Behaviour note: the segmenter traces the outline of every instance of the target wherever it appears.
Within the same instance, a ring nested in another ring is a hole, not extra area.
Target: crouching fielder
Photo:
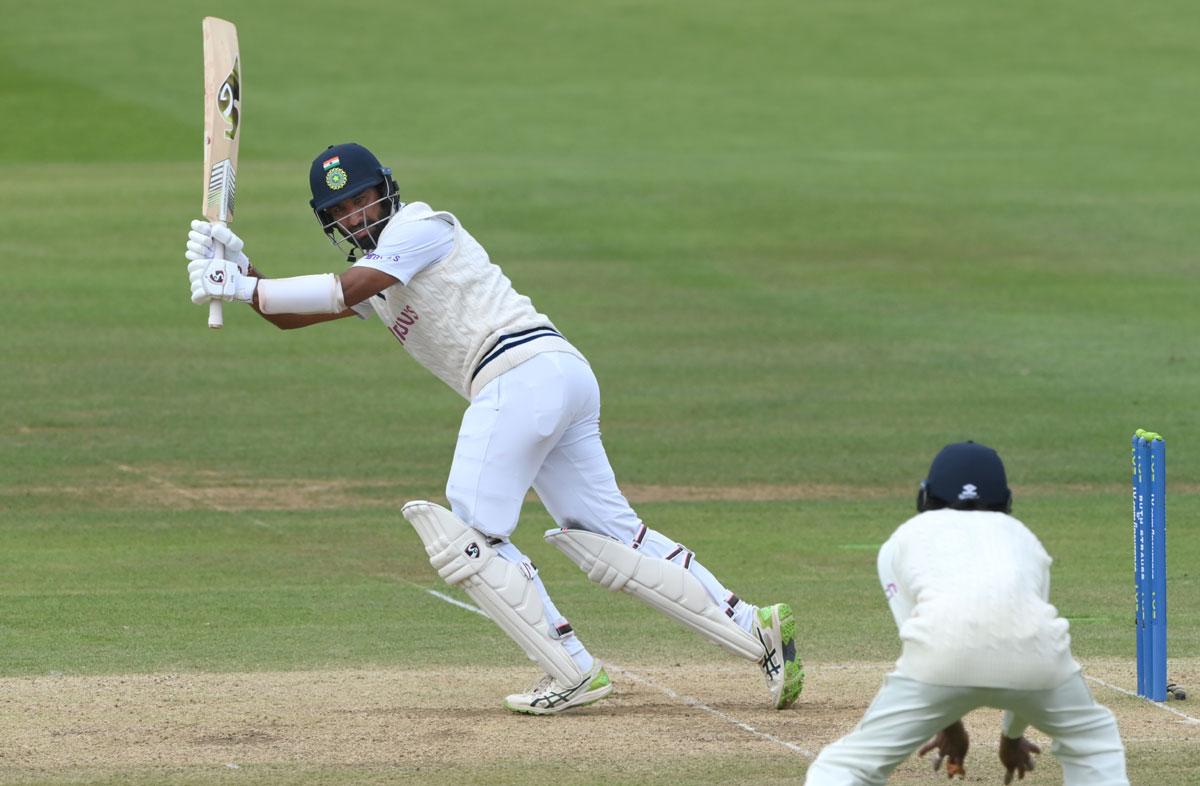
[[[1010,513],[1011,499],[1002,462],[994,450],[970,441],[946,446],[934,460],[917,498],[917,515],[898,528],[878,552],[878,574],[899,630],[903,653],[854,732],[824,748],[807,772],[807,786],[840,786],[884,784],[892,770],[932,735],[919,754],[937,749],[935,769],[945,761],[948,775],[963,775],[969,739],[960,719],[975,708],[986,706],[1004,710],[999,752],[1007,783],[1033,769],[1037,747],[1022,736],[1030,724],[1050,736],[1068,786],[1128,786],[1123,748],[1113,714],[1094,701],[1070,652],[1068,624],[1048,602],[1051,560],[1036,537]]]
[[[506,697],[505,706],[518,713],[549,714],[595,702],[612,692],[609,677],[550,598],[535,566],[511,540],[527,492],[532,486],[558,526],[545,537],[603,587],[630,593],[730,652],[760,665],[774,707],[789,707],[801,690],[804,675],[794,645],[795,621],[788,605],[753,606],[730,592],[684,546],[643,524],[619,490],[599,435],[600,397],[597,381],[583,355],[527,297],[521,296],[455,215],[418,202],[402,203],[390,171],[367,149],[351,142],[324,150],[310,165],[311,205],[328,239],[347,250],[350,267],[341,273],[267,279],[249,264],[241,241],[225,227],[194,221],[186,249],[193,302],[242,301],[280,328],[298,328],[347,317],[377,318],[398,343],[418,362],[469,402],[459,430],[446,490],[451,509],[420,501],[406,505],[403,514],[417,531],[434,568],[450,584],[464,589],[545,673],[531,690]],[[224,244],[228,259],[215,258],[213,238]]]

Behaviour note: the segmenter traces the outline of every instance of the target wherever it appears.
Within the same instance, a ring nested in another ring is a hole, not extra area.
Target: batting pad
[[[578,685],[586,676],[558,640],[552,636],[544,614],[540,595],[531,578],[518,567],[499,556],[482,533],[468,527],[449,510],[428,501],[411,501],[402,507],[402,514],[413,526],[423,543],[433,567],[448,584],[461,587],[500,628],[522,648],[526,655],[563,685]]]
[[[611,537],[578,529],[553,529],[545,532],[545,539],[565,554],[586,573],[589,579],[613,591],[622,590],[636,597],[734,654],[755,661],[761,660],[764,654],[763,646],[752,634],[743,630],[714,602],[698,579],[677,563],[641,553]]]

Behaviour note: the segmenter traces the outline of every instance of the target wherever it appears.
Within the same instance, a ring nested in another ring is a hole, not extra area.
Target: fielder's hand
[[[188,269],[191,286],[191,300],[198,305],[213,300],[251,302],[258,282],[257,278],[240,274],[237,264],[223,259],[196,260],[189,263]]]
[[[961,721],[957,721],[941,731],[929,742],[918,751],[918,755],[922,757],[931,750],[937,748],[937,757],[932,767],[935,771],[939,769],[944,759],[946,765],[946,774],[950,780],[957,774],[961,779],[965,777],[965,760],[969,747],[969,737]]]
[[[249,271],[250,263],[249,259],[242,251],[244,244],[243,240],[231,231],[228,227],[216,225],[206,221],[192,220],[185,255],[189,262],[201,260],[212,260],[216,256],[213,240],[225,245],[224,258],[237,264],[239,272],[245,276]]]
[[[1006,768],[1005,784],[1011,784],[1015,770],[1019,779],[1023,779],[1026,772],[1031,772],[1034,768],[1033,754],[1040,754],[1040,747],[1023,737],[1015,739],[1008,738],[1002,734],[1000,740],[999,755],[1002,765]]]

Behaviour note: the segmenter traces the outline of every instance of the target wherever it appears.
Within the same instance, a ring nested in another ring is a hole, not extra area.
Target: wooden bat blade
[[[204,164],[202,213],[210,222],[227,224],[233,221],[236,191],[238,148],[240,140],[242,89],[241,66],[236,26],[226,20],[206,16],[202,22],[204,66]],[[221,301],[210,302],[209,324],[210,328],[220,328],[223,323]],[[224,253],[224,249],[219,247],[217,252]]]
[[[207,16],[203,21],[203,34],[205,89],[205,120],[203,213],[209,220],[229,223],[233,220],[236,189],[236,177],[240,136],[242,90],[241,67],[236,27],[228,21]]]

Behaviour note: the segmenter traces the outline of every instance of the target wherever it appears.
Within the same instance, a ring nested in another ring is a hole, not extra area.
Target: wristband
[[[276,279],[257,279],[257,293],[259,310],[265,314],[333,314],[342,312],[346,308],[340,280],[333,274],[318,274]]]

